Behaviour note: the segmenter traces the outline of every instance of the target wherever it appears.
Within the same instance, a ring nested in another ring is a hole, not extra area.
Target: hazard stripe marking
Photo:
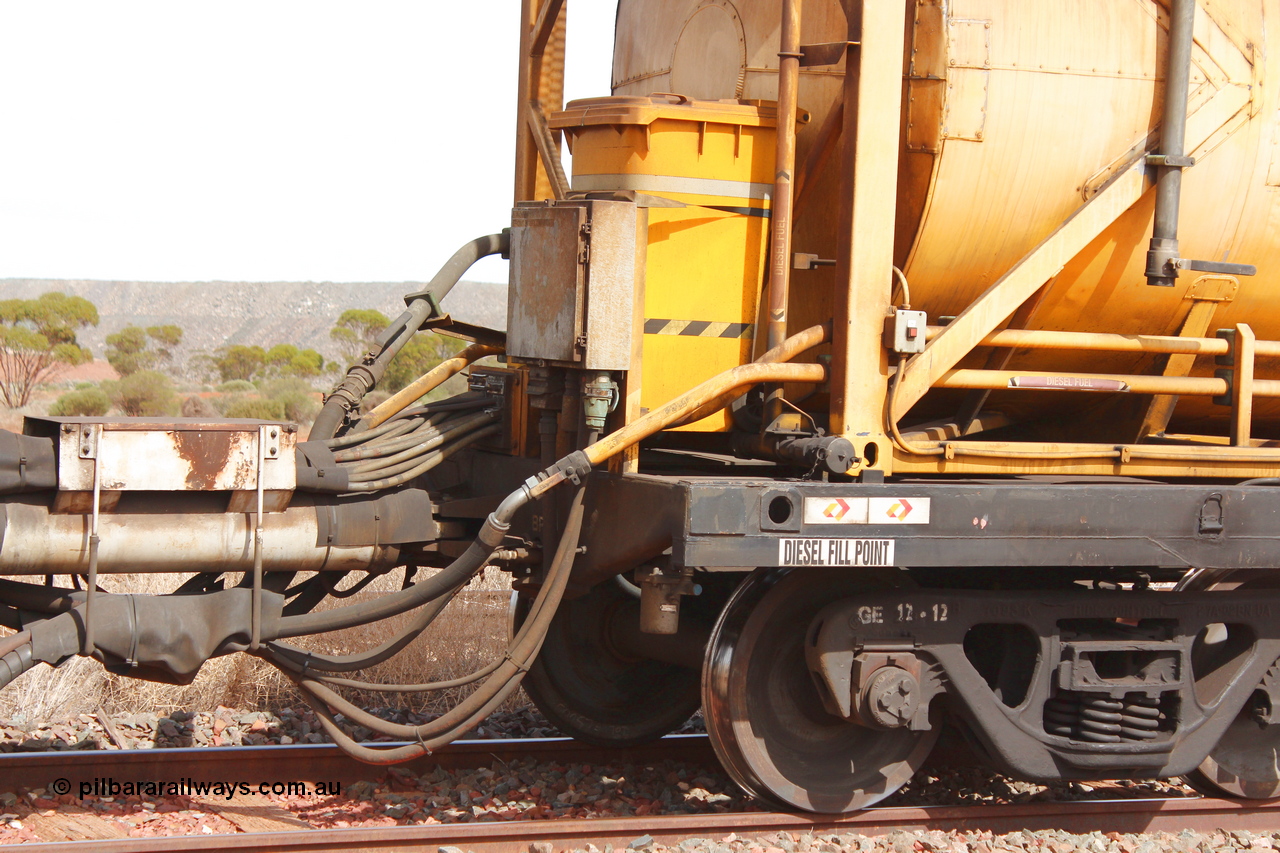
[[[665,335],[711,337],[727,339],[739,339],[752,337],[755,324],[661,319],[645,319],[644,328],[645,335]]]

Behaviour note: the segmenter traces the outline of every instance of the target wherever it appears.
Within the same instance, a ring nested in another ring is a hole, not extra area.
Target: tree
[[[263,368],[266,362],[266,350],[259,346],[231,345],[218,348],[214,354],[214,364],[224,382],[238,379],[248,381]]]
[[[54,378],[65,368],[92,360],[91,352],[77,344],[77,332],[87,326],[97,325],[99,318],[96,307],[86,299],[57,292],[48,292],[35,299],[13,299],[0,301],[0,396],[9,408],[25,406],[37,386]]]
[[[367,352],[374,348],[376,339],[390,323],[389,319],[379,311],[372,309],[348,309],[341,314],[335,326],[331,329],[330,336],[338,345],[343,356],[349,365],[358,361]]]
[[[118,332],[107,336],[105,340],[107,346],[106,359],[121,376],[126,376],[141,370],[154,368],[159,362],[172,360],[172,351],[182,340],[183,332],[180,327],[173,325],[152,326],[145,329],[130,324]]]
[[[323,355],[312,349],[300,350],[292,344],[277,344],[266,351],[264,368],[260,371],[265,377],[291,377],[306,378],[318,376],[323,372],[325,364]]]

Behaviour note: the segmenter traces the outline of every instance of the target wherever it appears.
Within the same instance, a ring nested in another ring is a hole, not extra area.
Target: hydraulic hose
[[[479,359],[505,352],[502,347],[480,344],[474,344],[465,348],[456,355],[441,362],[421,377],[374,408],[365,418],[370,428],[375,428]]]
[[[505,498],[486,520],[479,534],[466,551],[438,573],[399,592],[386,595],[379,598],[322,612],[283,617],[279,620],[278,629],[268,639],[276,639],[320,633],[361,625],[398,615],[447,594],[467,580],[484,565],[492,553],[501,545],[515,513],[530,501],[569,477],[579,478],[590,472],[590,466],[581,453],[574,453],[538,477],[532,478]]]
[[[448,399],[405,410],[376,428],[325,440],[324,445],[332,450],[336,450],[377,440],[383,440],[416,428],[414,417],[423,416],[429,418],[434,414],[454,412],[471,408],[477,408],[488,404],[490,399],[486,394],[469,392]]]
[[[508,652],[480,687],[451,710],[435,720],[417,727],[388,723],[360,709],[314,679],[295,679],[313,706],[326,732],[347,752],[362,761],[373,764],[391,764],[415,758],[450,742],[485,718],[516,689],[540,648],[567,584],[582,528],[585,486],[578,488],[546,582],[537,597],[529,617],[509,645]],[[328,708],[333,707],[359,724],[388,735],[417,739],[417,743],[389,749],[377,749],[361,745],[342,732]]]
[[[392,322],[382,334],[380,350],[367,352],[360,364],[351,367],[343,380],[328,396],[311,429],[310,437],[314,440],[332,439],[348,414],[359,406],[360,401],[383,377],[389,364],[428,319],[437,305],[477,260],[488,255],[509,253],[510,244],[509,231],[482,237],[465,244],[444,265],[422,292],[407,297],[408,309]]]
[[[754,362],[727,370],[613,433],[568,456],[517,489],[488,517],[480,534],[467,550],[439,573],[404,590],[380,598],[327,611],[282,617],[275,639],[319,633],[365,624],[394,616],[444,595],[478,571],[501,543],[514,512],[566,479],[577,481],[599,463],[693,413],[713,406],[722,407],[748,387],[761,382],[821,382],[827,378],[827,369],[819,364],[796,364],[777,362]],[[804,330],[763,355],[762,358],[789,358],[829,338],[829,324]]]
[[[354,466],[350,469],[353,474],[390,466],[412,459],[436,448],[458,435],[475,429],[496,419],[498,413],[487,411],[457,420],[440,427],[433,427],[420,433],[415,431],[412,441],[407,435],[403,440],[390,443],[380,449],[388,455],[374,456],[371,460]],[[334,456],[338,462],[348,461],[339,455]]]
[[[428,453],[420,462],[408,461],[387,469],[378,469],[377,473],[379,479],[363,479],[374,475],[371,473],[357,474],[350,477],[348,487],[350,491],[374,491],[392,488],[407,483],[431,470],[457,451],[475,442],[501,431],[501,425],[496,424],[467,433],[442,449]]]
[[[448,595],[439,598],[422,608],[410,624],[398,634],[375,648],[362,652],[343,655],[331,655],[319,653],[282,643],[272,642],[266,644],[268,654],[272,655],[273,661],[292,667],[298,672],[305,673],[312,670],[324,672],[350,672],[377,665],[391,658],[421,634],[447,606],[458,587]]]
[[[31,631],[24,631],[0,640],[0,688],[2,688],[33,667],[39,662],[34,656]]]

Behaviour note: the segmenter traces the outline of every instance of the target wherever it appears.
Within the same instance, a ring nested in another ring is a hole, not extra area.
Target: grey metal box
[[[564,363],[595,370],[630,370],[643,269],[645,213],[630,201],[578,200],[563,202],[520,205],[513,211],[510,297],[508,302],[507,353],[514,358]]]

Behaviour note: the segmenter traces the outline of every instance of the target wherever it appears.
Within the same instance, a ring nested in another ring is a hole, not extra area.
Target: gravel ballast
[[[719,768],[675,761],[641,765],[558,764],[528,760],[473,770],[450,771],[439,768],[418,775],[401,767],[371,768],[371,779],[343,787],[340,794],[217,796],[57,796],[41,787],[0,793],[0,844],[28,841],[76,840],[78,830],[111,837],[217,833],[310,827],[327,828],[762,811],[768,808],[741,791]],[[211,712],[94,716],[27,729],[12,723],[0,726],[0,751],[89,749],[144,748],[254,744],[321,743],[325,740],[310,710],[246,711],[220,707]],[[799,837],[780,834],[773,844],[732,837],[682,842],[680,853],[831,853],[836,850],[965,853],[997,853],[1001,850],[1034,850],[1046,853],[1153,853],[1157,850],[1215,853],[1225,850],[1270,850],[1275,838],[1236,833],[1128,836],[1028,832],[999,835],[976,833],[902,833],[874,838],[857,835]],[[882,804],[886,806],[990,805],[1118,798],[1190,796],[1191,789],[1169,782],[1062,783],[1047,785],[1015,781],[973,766],[928,768]],[[470,738],[550,737],[560,735],[535,710],[524,709],[491,717]],[[383,709],[378,715],[402,723],[424,723],[428,716]],[[369,739],[371,733],[344,720],[343,727],[359,739]],[[651,843],[631,848],[660,853],[668,849]],[[685,729],[700,730],[697,717]]]

